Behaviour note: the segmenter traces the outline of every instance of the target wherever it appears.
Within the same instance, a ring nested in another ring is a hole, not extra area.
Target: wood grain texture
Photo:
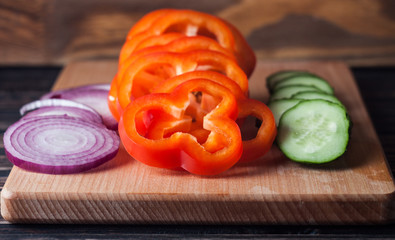
[[[46,44],[47,38],[46,40],[45,13],[48,12],[47,6],[48,5],[45,0],[30,1],[27,5],[27,1],[20,0],[12,1],[8,1],[0,0],[0,7],[0,62],[3,64],[11,64],[18,61],[31,63],[36,62],[41,62],[46,61],[47,57]]]
[[[311,167],[294,163],[286,159],[275,147],[261,160],[250,164],[239,164],[228,171],[215,177],[199,177],[184,172],[159,169],[146,166],[134,160],[121,148],[117,156],[107,163],[86,173],[67,175],[50,175],[27,172],[16,167],[13,168],[1,193],[1,211],[4,219],[15,222],[72,223],[192,223],[206,224],[267,223],[273,224],[286,223],[323,224],[332,223],[382,223],[392,220],[394,216],[393,200],[395,187],[387,166],[383,152],[357,88],[348,68],[344,64],[331,62],[268,63],[260,62],[250,82],[251,97],[262,100],[268,99],[264,79],[268,74],[281,69],[307,69],[327,78],[335,88],[336,95],[343,101],[348,109],[354,124],[349,150],[343,157],[325,166]],[[96,82],[110,82],[116,70],[116,63],[112,61],[97,61],[72,63],[63,71],[53,89],[58,89]]]
[[[342,60],[353,66],[372,65],[395,65],[395,9],[394,2],[390,0],[323,0],[319,1],[311,0],[267,0],[263,1],[249,0],[203,0],[197,1],[159,0],[148,1],[138,0],[129,1],[117,0],[112,1],[98,0],[67,0],[18,0],[12,1],[0,0],[0,64],[62,64],[81,59],[116,58],[124,41],[129,28],[146,13],[159,8],[189,8],[220,16],[232,23],[242,32],[254,49],[260,60]]]

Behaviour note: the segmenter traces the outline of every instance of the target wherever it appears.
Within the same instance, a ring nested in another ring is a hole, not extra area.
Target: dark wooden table
[[[273,239],[302,238],[322,238],[326,239],[341,238],[364,238],[395,239],[395,224],[359,226],[354,225],[348,226],[320,226],[312,225],[306,226],[238,225],[234,226],[202,225],[28,225],[10,224],[0,217],[0,239],[75,239],[79,238],[102,239],[198,239],[204,238],[223,239],[258,239],[269,238]],[[375,68],[353,68],[352,70],[383,147],[393,175],[395,170],[395,67],[385,67]],[[2,138],[4,132],[8,126],[19,119],[18,109],[24,104],[36,99],[43,94],[49,91],[61,69],[60,67],[0,67],[0,137]],[[2,141],[0,141],[0,191],[13,165],[6,158]]]

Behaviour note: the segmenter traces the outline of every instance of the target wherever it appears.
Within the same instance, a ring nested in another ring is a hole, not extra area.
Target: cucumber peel
[[[282,71],[276,72],[272,74],[267,77],[267,86],[269,90],[269,91],[273,91],[273,88],[275,84],[282,80],[292,77],[302,75],[316,76],[315,75],[309,72],[301,70],[284,70]]]
[[[336,103],[343,106],[343,105],[339,99],[338,99],[333,95],[325,93],[322,93],[314,91],[304,91],[295,94],[291,96],[291,99],[308,100],[315,99],[319,99],[326,100],[331,102]]]
[[[315,87],[324,92],[329,94],[333,94],[333,89],[329,84],[328,82],[321,78],[316,76],[308,75],[298,75],[296,76],[290,77],[277,82],[273,87],[273,92],[282,87],[294,85],[300,85],[311,86]]]
[[[277,100],[280,99],[290,98],[295,94],[304,91],[310,91],[323,92],[317,88],[313,86],[299,85],[291,85],[289,86],[285,86],[278,89],[271,95],[270,100],[271,101]]]
[[[280,100],[276,100],[269,103],[268,106],[271,110],[275,119],[276,125],[278,126],[280,119],[283,113],[300,102],[302,100],[298,99],[278,99]]]

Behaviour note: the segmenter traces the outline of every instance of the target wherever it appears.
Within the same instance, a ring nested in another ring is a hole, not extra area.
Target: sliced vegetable
[[[165,10],[158,10],[150,13],[145,16],[130,31],[127,37],[127,40],[121,50],[119,61],[121,65],[135,50],[139,43],[150,37],[160,35],[167,33],[180,33],[189,36],[203,36],[211,38],[218,42],[224,48],[237,58],[237,62],[245,72],[248,77],[255,68],[256,58],[254,52],[240,32],[233,26],[229,23],[215,16],[201,12],[190,10],[185,10],[167,9]]]
[[[58,174],[66,174],[82,172],[93,168],[113,158],[117,153],[120,141],[115,131],[108,130],[104,125],[67,116],[41,116],[39,117],[33,117],[23,118],[9,127],[4,134],[4,147],[8,158],[14,165],[27,170],[43,173]]]
[[[240,87],[236,82],[222,74],[212,71],[192,71],[171,78],[164,81],[160,85],[153,89],[153,92],[164,92],[169,93],[173,91],[176,87],[184,82],[188,81],[192,79],[208,79],[215,82],[220,84],[230,90],[234,96],[238,99],[244,99],[248,93],[243,92]],[[220,101],[220,99],[217,99],[212,96],[202,92],[192,94],[191,99],[197,103],[193,104],[194,107],[193,111],[198,115],[206,113],[210,111],[216,107]],[[192,104],[189,109],[192,110]]]
[[[239,112],[238,119],[242,119],[251,116],[255,117],[260,122],[260,126],[258,127],[258,131],[255,137],[249,140],[243,140],[243,153],[240,159],[240,162],[249,162],[257,159],[265,155],[270,149],[275,139],[277,133],[275,121],[273,114],[267,106],[261,102],[253,99],[246,99],[242,100],[239,100],[238,103]]]
[[[279,71],[272,74],[267,77],[267,86],[270,92],[272,92],[275,84],[280,81],[290,77],[302,75],[303,76],[315,76],[315,75],[309,72],[301,70],[282,70],[284,71]]]
[[[270,98],[269,108],[272,110],[278,126],[277,142],[280,149],[289,159],[299,162],[310,163],[323,163],[332,161],[342,155],[346,150],[349,138],[350,120],[345,107],[334,95],[334,91],[331,85],[324,79],[314,74],[304,71],[288,70],[290,71],[281,71],[270,75],[267,81],[267,85],[272,94]]]
[[[290,159],[298,162],[313,163],[322,163],[329,162],[336,159],[343,154],[346,150],[349,138],[349,132],[350,122],[346,110],[338,104],[332,103],[325,100],[304,100],[299,103],[285,112],[281,117],[278,129],[277,143],[282,152]]]
[[[331,94],[333,94],[333,89],[326,80],[323,79],[316,76],[306,75],[300,75],[296,76],[293,76],[282,80],[277,82],[273,87],[273,92],[283,87],[296,85],[311,86],[315,87],[326,93]]]
[[[291,98],[294,94],[305,91],[310,91],[323,92],[317,88],[312,86],[297,85],[293,85],[291,86],[287,86],[277,89],[270,97],[270,101],[272,101],[280,99]]]
[[[24,105],[20,108],[20,113],[23,117],[27,112],[35,110],[44,107],[73,107],[86,110],[91,112],[96,115],[100,116],[95,110],[88,106],[74,101],[63,99],[58,99],[54,98],[56,99],[48,99],[38,100],[28,103]]]
[[[320,92],[312,91],[303,91],[305,92],[300,92],[293,95],[292,96],[291,98],[294,99],[310,100],[315,99],[320,99],[325,100],[342,105],[343,105],[340,100],[335,97],[334,95]]]
[[[148,13],[142,17],[139,21],[137,21],[134,25],[129,31],[127,36],[129,37],[127,38],[131,38],[136,34],[143,31],[147,30],[153,23],[156,20],[165,14],[166,14],[175,10],[171,9],[159,9]]]
[[[134,52],[141,50],[148,47],[159,46],[163,46],[168,44],[180,38],[187,37],[183,34],[174,32],[169,32],[171,33],[166,33],[159,35],[154,35],[143,40],[138,43],[133,52],[131,55],[135,53]]]
[[[186,53],[160,52],[149,54],[139,58],[130,65],[123,78],[121,84],[118,85],[118,100],[121,107],[123,109],[134,99],[142,96],[151,93],[154,88],[167,79],[187,72],[199,70],[210,70],[219,72],[223,74],[236,82],[246,94],[248,91],[248,80],[245,74],[235,61],[225,55],[218,52],[207,50],[199,50]],[[140,77],[142,76],[140,74],[147,71],[154,72],[149,76]]]
[[[117,122],[110,112],[108,105],[108,95],[110,88],[110,84],[97,84],[93,85],[90,85],[79,87],[62,90],[52,92],[42,96],[40,99],[65,99],[74,101],[79,103],[84,104],[92,108],[98,112],[101,116],[105,125],[110,129],[115,130],[117,129]]]
[[[238,84],[234,81],[228,77],[223,74],[217,72],[211,71],[205,70],[207,71],[195,71],[187,72],[183,74],[172,77],[163,82],[151,91],[156,92],[164,92],[168,93],[172,91],[179,85],[183,83],[192,79],[208,79],[212,81],[216,82],[228,88],[237,99],[240,99],[244,97],[248,97],[248,92],[242,90]]]
[[[149,46],[139,50],[134,51],[120,66],[118,72],[117,82],[120,84],[124,76],[125,72],[128,68],[136,59],[140,58],[145,55],[152,53],[159,52],[167,52],[182,53],[194,51],[199,50],[209,50],[219,52],[225,55],[234,60],[235,60],[234,56],[225,49],[219,45],[216,41],[210,38],[200,36],[196,36],[190,37],[182,35],[176,39],[166,44],[161,45]]]
[[[81,91],[100,90],[109,91],[110,89],[110,85],[108,84],[90,84],[88,85],[80,86],[72,88],[70,88],[54,91],[48,93],[43,95],[40,99],[53,99],[57,98],[61,99],[63,94],[67,93],[67,95],[69,91]]]
[[[232,167],[240,158],[243,150],[240,130],[235,121],[237,116],[237,102],[232,93],[222,85],[206,79],[193,79],[179,85],[172,93],[152,93],[138,98],[131,102],[124,111],[119,124],[119,134],[127,152],[136,159],[150,166],[173,169],[180,167],[192,173],[202,175],[213,175],[218,174]],[[216,108],[207,114],[200,120],[193,120],[198,116],[188,115],[188,107],[190,103],[189,94],[196,91],[205,92],[214,97],[222,99]]]
[[[111,87],[107,97],[108,105],[108,107],[112,115],[118,123],[122,112],[122,108],[120,106],[118,99],[118,85],[117,80],[118,74],[116,74],[111,83]]]
[[[284,112],[291,108],[300,102],[302,100],[296,99],[277,99],[279,100],[275,100],[269,103],[268,106],[271,110],[274,116],[277,127],[278,126],[280,119]]]
[[[147,165],[164,168],[182,168],[194,174],[211,175],[223,172],[239,161],[251,161],[264,155],[270,148],[276,135],[276,128],[273,115],[264,103],[247,98],[249,94],[247,77],[251,74],[255,66],[256,59],[253,51],[244,38],[235,27],[223,20],[211,15],[189,10],[164,9],[152,12],[144,16],[130,31],[120,53],[118,72],[112,82],[108,97],[108,105],[115,119],[119,120],[119,133],[124,146],[131,156]],[[254,138],[244,141],[241,136],[239,125],[250,114],[263,122]]]
[[[103,123],[101,117],[97,112],[93,112],[85,109],[76,107],[54,106],[50,106],[48,107],[42,107],[36,110],[30,112],[23,116],[23,119],[34,117],[43,116],[67,116],[76,118],[81,119],[87,121],[95,122],[101,124]]]
[[[235,82],[223,75],[215,72],[207,71],[193,71],[172,78],[167,80],[154,90],[156,92],[163,92],[170,93],[179,85],[192,79],[204,78],[220,84],[228,89],[238,101],[238,123],[242,121],[249,116],[252,116],[261,122],[256,136],[248,140],[243,140],[243,153],[239,161],[244,162],[252,161],[264,155],[271,147],[276,135],[276,128],[273,115],[269,108],[263,103],[256,100],[250,99],[243,93],[241,89]],[[201,103],[198,109],[193,110],[195,116],[200,116],[202,119],[195,119],[196,122],[203,122],[204,115],[213,110],[217,107],[221,99],[216,99],[202,91]],[[188,109],[192,107],[191,103]]]

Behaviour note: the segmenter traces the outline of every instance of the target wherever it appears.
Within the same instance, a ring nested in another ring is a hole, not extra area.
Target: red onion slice
[[[107,99],[110,86],[109,84],[95,84],[79,87],[62,90],[56,91],[44,95],[39,99],[66,99],[70,100],[87,105],[95,110],[102,116],[103,122],[109,129],[116,130],[118,125],[117,121],[113,117],[108,107]]]
[[[96,115],[100,116],[95,110],[88,106],[74,101],[63,99],[46,99],[42,100],[37,100],[26,104],[20,108],[20,113],[23,117],[27,112],[38,109],[42,107],[52,107],[56,106],[63,107],[74,107],[86,110],[91,112]]]
[[[61,98],[63,94],[68,92],[69,91],[86,91],[97,90],[101,90],[109,92],[110,88],[110,84],[91,84],[89,85],[85,85],[77,87],[59,90],[51,92],[48,93],[40,97],[42,98],[39,99]]]
[[[117,154],[120,142],[118,135],[113,131],[109,130],[100,124],[66,116],[41,116],[35,117],[23,118],[9,127],[4,134],[3,138],[5,151],[8,158],[13,164],[21,168],[31,171],[43,173],[58,174],[65,174],[83,172],[98,166],[111,159]]]
[[[76,118],[97,123],[103,124],[101,116],[96,112],[94,112],[84,109],[75,107],[55,106],[51,106],[49,107],[43,107],[36,110],[28,113],[24,116],[23,117],[24,119],[32,117],[45,116],[67,116]]]
[[[34,101],[25,105],[21,107],[20,112],[21,115],[26,115],[22,118],[25,118],[35,116],[65,115],[99,123],[103,123],[101,116],[93,109],[87,106],[73,101],[61,99],[46,99],[44,100],[40,100]],[[29,110],[30,112],[26,114]]]

